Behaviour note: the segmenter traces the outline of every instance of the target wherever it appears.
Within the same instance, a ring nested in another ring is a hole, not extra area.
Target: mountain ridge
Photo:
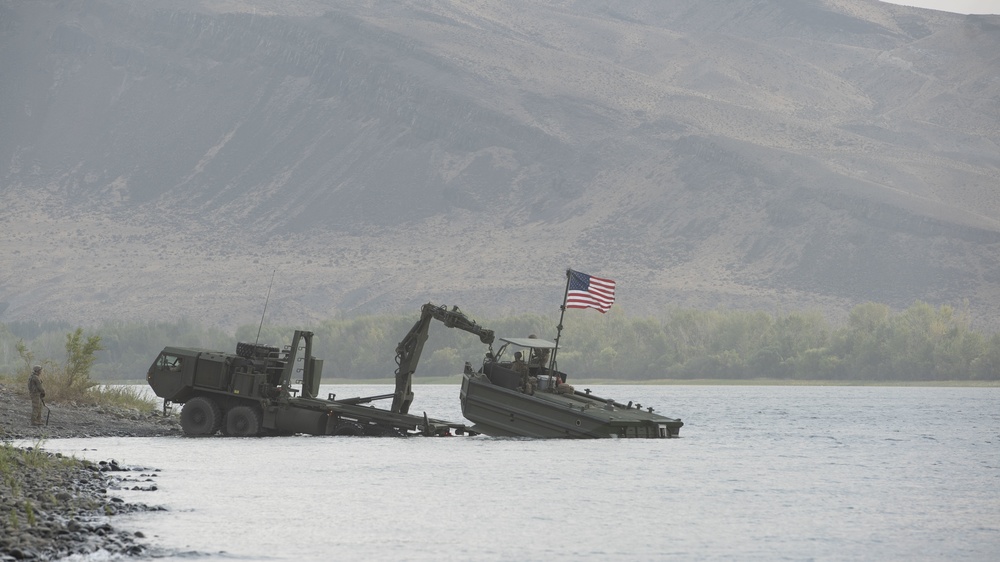
[[[179,0],[148,6],[100,2],[68,6],[56,2],[0,3],[0,77],[0,152],[5,240],[0,280],[0,321],[38,316],[85,323],[107,318],[195,317],[224,327],[256,321],[270,274],[276,271],[274,321],[311,323],[333,315],[414,310],[429,299],[491,314],[558,309],[567,266],[620,281],[619,308],[633,315],[668,306],[814,309],[842,318],[853,304],[873,299],[902,309],[916,300],[956,305],[968,300],[981,325],[1000,326],[1000,149],[999,17],[948,14],[863,0],[737,0],[721,3],[641,1],[613,8],[589,0],[542,4],[518,0],[471,6],[460,2],[235,2]]]

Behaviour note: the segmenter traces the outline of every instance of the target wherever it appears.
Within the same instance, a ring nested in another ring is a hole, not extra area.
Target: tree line
[[[835,326],[818,311],[771,313],[761,311],[669,309],[654,317],[633,318],[614,310],[605,315],[572,309],[565,314],[557,357],[559,369],[576,378],[639,381],[667,379],[753,379],[893,381],[1000,380],[1000,334],[988,334],[972,329],[968,305],[960,309],[917,302],[903,311],[894,311],[884,304],[866,303],[853,307],[846,322]],[[315,331],[314,354],[325,359],[324,378],[371,379],[392,377],[395,370],[395,348],[418,318],[418,314],[332,318],[313,326],[244,325],[231,334],[187,320],[176,322],[107,322],[90,329],[102,342],[92,371],[97,380],[141,380],[158,352],[167,344],[233,352],[238,340],[280,346],[288,343],[295,328]],[[434,323],[415,376],[441,376],[460,373],[466,361],[478,368],[487,349],[475,336]],[[11,323],[0,326],[0,373],[13,374],[27,368],[17,352],[19,341],[37,357],[57,358],[73,325]],[[558,310],[550,315],[529,314],[499,318],[479,318],[471,310],[465,313],[500,336],[555,339]]]

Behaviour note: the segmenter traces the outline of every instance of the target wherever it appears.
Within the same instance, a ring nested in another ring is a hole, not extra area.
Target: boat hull
[[[677,437],[683,424],[680,419],[674,419],[581,392],[562,394],[547,390],[540,390],[531,395],[493,383],[482,373],[466,374],[462,377],[461,400],[463,415],[475,424],[472,430],[493,436],[504,437],[559,438],[661,438]]]

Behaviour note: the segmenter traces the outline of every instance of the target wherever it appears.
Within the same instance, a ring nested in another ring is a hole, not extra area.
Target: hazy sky
[[[897,4],[926,8],[944,11],[968,14],[1000,14],[1000,0],[882,0]]]

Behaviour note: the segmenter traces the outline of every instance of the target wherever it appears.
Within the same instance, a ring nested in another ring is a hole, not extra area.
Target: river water
[[[534,440],[475,437],[391,439],[342,437],[210,438],[107,438],[50,440],[45,448],[84,458],[157,468],[156,492],[115,491],[126,500],[162,506],[169,510],[115,517],[120,529],[143,532],[145,542],[161,559],[234,560],[848,560],[1000,560],[1000,388],[693,386],[590,386],[597,395],[638,402],[686,422],[679,440]],[[461,422],[457,385],[418,385],[412,411]],[[392,392],[389,386],[341,387],[342,397]]]

